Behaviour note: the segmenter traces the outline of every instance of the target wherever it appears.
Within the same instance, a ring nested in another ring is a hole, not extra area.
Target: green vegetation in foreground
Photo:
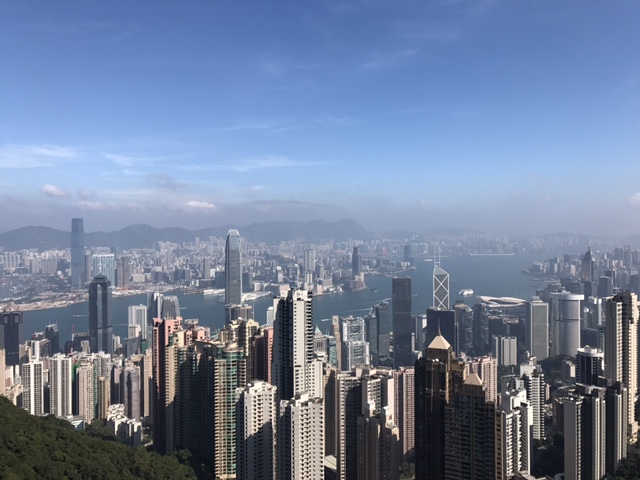
[[[168,479],[196,479],[193,469],[185,465],[181,465],[175,457],[163,456],[147,451],[142,447],[132,448],[115,441],[104,440],[87,432],[78,432],[67,422],[51,416],[43,418],[34,417],[10,403],[7,399],[0,397],[0,478],[10,480],[37,478],[42,479]]]

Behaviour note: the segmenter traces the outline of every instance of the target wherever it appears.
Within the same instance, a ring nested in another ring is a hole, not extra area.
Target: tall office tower
[[[280,404],[277,447],[278,451],[277,476],[279,480],[301,479],[310,480],[324,480],[324,440],[323,403],[320,398],[312,398],[307,394],[298,394],[290,400],[282,400]]]
[[[50,413],[58,417],[72,415],[72,358],[61,354],[56,354],[49,359],[50,406]]]
[[[514,366],[518,364],[517,349],[517,338],[512,336],[499,336],[495,337],[492,337],[492,354],[498,361],[498,366]]]
[[[89,288],[89,322],[90,348],[92,353],[96,353],[100,351],[107,353],[113,353],[113,331],[110,308],[111,300],[111,284],[106,276],[102,275],[97,275],[91,282]]]
[[[312,284],[314,279],[315,269],[315,251],[313,247],[304,250],[304,257],[303,262],[305,281],[308,284]]]
[[[578,294],[574,294],[564,291],[550,294],[551,306],[550,312],[552,325],[552,351],[553,355],[559,355],[574,356],[580,346],[580,321],[581,303],[584,299],[584,295]]]
[[[415,451],[415,369],[403,367],[397,370],[393,370],[392,374],[394,378],[395,394],[394,405],[395,409],[394,414],[394,420],[399,429],[402,460],[408,462],[413,462]]]
[[[151,328],[154,324],[154,318],[162,318],[162,305],[163,295],[159,292],[148,292],[147,295],[147,323]]]
[[[21,379],[23,390],[22,398],[23,398],[22,404],[23,408],[33,415],[40,416],[45,413],[44,398],[44,373],[43,362],[40,360],[31,360],[30,362],[24,363],[21,367]]]
[[[469,355],[474,354],[473,337],[473,311],[470,307],[463,303],[458,303],[454,305],[455,319],[455,323],[458,328],[458,333],[459,337],[458,342],[460,350],[460,353],[465,353]]]
[[[341,333],[342,345],[342,369],[349,371],[357,365],[370,365],[370,358],[369,345],[366,341],[366,331],[364,317],[347,317],[341,320],[342,334]]]
[[[595,273],[595,262],[592,257],[591,249],[589,246],[588,250],[583,257],[582,261],[581,280],[584,282],[593,282],[596,280]]]
[[[225,304],[242,304],[242,271],[241,248],[241,239],[238,231],[232,228],[228,233],[226,241],[225,252]]]
[[[403,252],[403,261],[406,263],[412,263],[413,259],[413,250],[412,245],[408,244],[404,245]]]
[[[5,349],[6,363],[7,366],[18,366],[20,363],[20,347],[22,343],[23,335],[23,313],[17,309],[16,304],[10,303],[0,313],[0,348]]]
[[[389,304],[386,302],[382,302],[374,307],[374,312],[376,321],[376,325],[378,337],[378,354],[380,363],[385,365],[392,366],[390,344],[390,335],[392,327],[389,308]]]
[[[381,411],[376,414],[371,410],[357,418],[357,480],[363,480],[376,479],[395,480],[399,479],[400,455],[399,429],[393,422],[393,416],[390,407],[383,407]]]
[[[598,278],[597,297],[604,298],[609,297],[613,295],[614,286],[614,282],[612,276],[605,275]]]
[[[155,318],[152,333],[153,337],[152,364],[153,389],[152,396],[153,429],[152,431],[154,444],[160,453],[171,453],[173,449],[173,442],[172,413],[174,390],[174,379],[171,375],[174,361],[168,348],[174,333],[181,329],[182,318],[166,319]]]
[[[75,388],[77,397],[78,415],[83,416],[88,424],[98,413],[98,418],[103,418],[99,416],[102,412],[106,419],[106,410],[110,403],[110,382],[108,378],[103,377],[106,385],[102,385],[99,380],[95,385],[96,371],[95,366],[90,363],[83,363],[75,370]],[[104,408],[104,412],[100,409]]]
[[[416,358],[414,351],[415,339],[413,338],[414,330],[414,324],[412,311],[411,278],[392,278],[392,308],[393,328],[394,350],[394,368],[398,368],[404,366],[413,366]]]
[[[501,404],[496,415],[496,454],[496,478],[511,478],[519,472],[529,474],[531,469],[531,463],[532,443],[530,434],[532,422],[529,403],[524,389],[505,391],[501,397]]]
[[[230,304],[225,306],[225,316],[227,324],[236,320],[254,320],[253,306],[249,305],[240,305]]]
[[[620,466],[620,462],[627,457],[628,421],[628,408],[627,403],[629,399],[626,388],[621,382],[616,382],[607,387],[606,400],[606,473],[613,475]]]
[[[360,253],[359,252],[359,248],[356,246],[353,247],[352,262],[352,273],[354,277],[355,277],[359,276],[362,272],[362,258]]]
[[[95,254],[92,258],[92,275],[94,278],[101,275],[106,276],[109,281],[111,286],[115,286],[116,282],[116,260],[114,254]]]
[[[125,287],[130,283],[131,273],[131,258],[128,256],[121,256],[117,261],[117,265],[116,286],[120,288]]]
[[[127,366],[121,373],[121,378],[120,382],[123,395],[121,400],[125,407],[125,414],[128,418],[138,420],[142,417],[141,412],[141,379],[140,370],[134,366]]]
[[[586,347],[578,349],[575,361],[576,367],[576,383],[588,385],[598,385],[598,379],[604,377],[604,352],[597,348],[586,346]]]
[[[525,341],[526,349],[531,356],[535,356],[539,362],[547,358],[549,354],[549,306],[538,297],[533,297],[531,301],[526,302],[525,311]]]
[[[140,336],[144,339],[150,340],[148,329],[147,318],[147,307],[144,305],[132,305],[128,307],[128,326],[139,326]]]
[[[598,480],[604,478],[606,467],[606,389],[592,386],[577,385],[577,394],[564,399],[564,468],[565,478]]]
[[[427,325],[424,337],[425,345],[429,345],[437,335],[442,335],[452,347],[455,354],[459,355],[460,351],[459,340],[459,329],[456,320],[456,312],[451,310],[428,308],[426,312],[427,320]]]
[[[449,310],[450,306],[449,283],[449,275],[445,270],[440,267],[439,262],[435,262],[433,273],[433,309],[440,309]]]
[[[169,296],[163,296],[161,300],[161,307],[160,318],[164,319],[169,318],[176,318],[181,316],[179,301],[178,297],[174,295]]]
[[[0,348],[0,396],[4,396],[6,385],[6,353],[4,349]]]
[[[71,226],[71,283],[72,289],[83,289],[84,285],[87,280],[87,275],[85,261],[84,231],[82,218],[73,218]]]
[[[444,419],[444,454],[445,480],[458,480],[462,478],[470,478],[480,480],[495,480],[495,403],[487,402],[482,382],[476,374],[470,373],[464,381],[459,392],[453,395],[449,403],[445,406]]]
[[[237,468],[236,478],[250,480],[267,480],[275,478],[276,468],[277,410],[277,400],[276,387],[264,382],[256,382],[248,384],[237,392],[238,399],[236,416],[237,428],[237,442],[236,446]]]
[[[49,340],[51,348],[51,352],[54,354],[56,353],[60,353],[59,338],[59,330],[57,324],[51,324],[47,325],[44,332],[45,338]]]
[[[632,438],[637,437],[638,427],[635,414],[635,396],[638,385],[638,312],[637,294],[628,292],[617,294],[605,302],[605,377],[615,382],[622,382],[626,387],[629,398],[627,405],[629,410],[628,415],[629,428],[628,435]]]
[[[546,399],[546,385],[544,379],[544,374],[540,365],[538,365],[534,359],[530,359],[528,363],[521,364],[520,369],[520,373],[521,379],[524,383],[524,387],[527,393],[527,399],[531,407],[531,413],[533,428],[533,439],[542,440],[545,438],[544,420],[545,416],[544,406]]]
[[[372,310],[368,315],[364,317],[365,325],[365,341],[369,344],[370,360],[371,365],[375,367],[379,366],[378,338],[377,323],[376,318],[374,314]]]
[[[416,479],[425,480],[443,479],[445,472],[445,408],[453,396],[459,392],[465,379],[465,367],[462,361],[456,360],[451,346],[443,336],[437,336],[426,349],[425,355],[416,362],[415,373],[415,441]]]
[[[152,377],[152,350],[147,348],[146,353],[132,356],[130,360],[140,373],[140,416],[145,418],[150,416],[151,400],[151,394],[153,382]]]
[[[332,330],[333,336],[336,342],[336,361],[335,366],[338,371],[342,371],[342,342],[340,330],[340,321],[339,316],[334,315],[332,318]]]
[[[213,384],[214,392],[214,420],[215,430],[214,453],[214,464],[213,473],[216,478],[236,478],[236,389],[244,388],[247,383],[246,370],[246,357],[243,349],[236,344],[229,343],[217,346],[214,364]],[[184,408],[190,408],[186,404]]]
[[[495,357],[487,356],[472,358],[468,365],[469,369],[469,373],[476,373],[482,381],[485,389],[486,396],[486,400],[496,402],[497,400],[498,372],[497,368],[498,362]]]
[[[272,383],[272,367],[273,345],[273,327],[266,326],[261,328],[259,332],[254,337],[252,341],[252,346],[250,358],[251,364],[251,380],[260,380],[268,383]]]
[[[106,420],[108,408],[110,404],[109,400],[110,398],[110,383],[106,377],[100,376],[97,380],[97,418],[102,420]]]
[[[320,388],[320,378],[315,378],[313,346],[313,297],[311,291],[290,289],[286,297],[274,297],[275,318],[274,322],[273,363],[273,376],[274,384],[278,389],[279,398],[283,400],[291,399],[297,394],[306,392],[311,394]]]

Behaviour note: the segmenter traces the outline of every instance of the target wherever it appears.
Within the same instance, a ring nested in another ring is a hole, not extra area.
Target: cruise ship
[[[462,289],[461,291],[460,289],[459,295],[464,297],[465,296],[470,296],[474,294],[474,291],[471,289]]]

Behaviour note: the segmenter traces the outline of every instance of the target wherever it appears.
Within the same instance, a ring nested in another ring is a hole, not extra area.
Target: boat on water
[[[459,295],[464,297],[465,296],[470,296],[474,294],[474,291],[471,289],[462,289],[461,291],[460,289]]]

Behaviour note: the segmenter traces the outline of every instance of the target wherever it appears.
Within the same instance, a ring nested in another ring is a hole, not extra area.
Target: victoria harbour
[[[463,298],[467,304],[475,303],[475,295],[506,296],[527,299],[535,294],[536,286],[531,283],[531,277],[522,273],[534,261],[542,259],[539,254],[523,255],[454,256],[441,258],[441,266],[450,274],[450,288],[451,304],[456,301],[460,290],[469,288],[474,290],[474,296]],[[315,296],[313,306],[314,323],[324,333],[330,329],[329,319],[334,315],[347,316],[362,316],[368,313],[374,304],[391,300],[391,277],[379,275],[367,275],[366,280],[367,288],[363,290]],[[88,303],[83,302],[60,308],[28,311],[24,313],[25,334],[43,330],[47,324],[54,323],[58,325],[62,339],[69,339],[73,330],[80,332],[88,330]],[[202,326],[221,328],[224,324],[224,305],[220,296],[188,295],[178,292],[183,319],[198,319]],[[412,278],[412,309],[414,313],[424,313],[432,304],[432,281],[433,261],[416,260],[415,268],[397,274]],[[127,310],[130,305],[146,304],[146,294],[122,297],[114,297],[112,303],[112,319],[115,335],[125,338],[127,334]],[[271,296],[263,296],[251,302],[254,308],[254,319],[261,324],[266,323],[266,311],[273,303]]]

